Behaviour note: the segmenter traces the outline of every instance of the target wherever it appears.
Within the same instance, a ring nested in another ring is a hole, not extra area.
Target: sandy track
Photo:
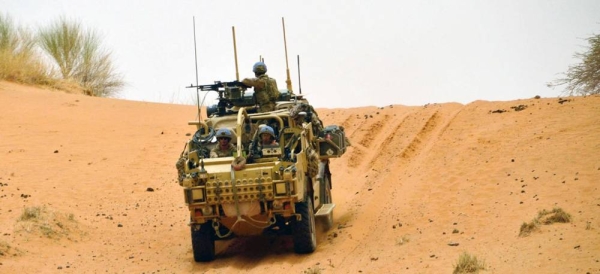
[[[600,190],[600,96],[578,97],[560,103],[558,98],[532,99],[504,102],[477,101],[466,105],[453,103],[411,107],[396,105],[347,109],[319,109],[319,115],[326,124],[344,125],[353,145],[343,157],[332,161],[335,228],[319,235],[317,252],[309,255],[295,255],[290,239],[269,237],[243,238],[217,243],[217,261],[201,264],[193,262],[185,207],[174,164],[192,127],[186,124],[195,117],[195,107],[116,100],[64,94],[0,81],[0,273],[185,273],[282,272],[297,273],[318,269],[323,273],[449,273],[463,251],[485,260],[488,273],[600,273]],[[572,223],[542,226],[541,230],[527,237],[518,237],[520,225],[533,219],[539,210],[560,207],[573,216]],[[46,208],[46,226],[19,220],[24,208]],[[526,105],[526,109],[515,111],[518,105]]]

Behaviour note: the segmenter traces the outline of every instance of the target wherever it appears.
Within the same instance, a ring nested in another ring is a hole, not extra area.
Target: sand
[[[194,128],[186,124],[196,117],[196,107],[89,97],[0,81],[0,273],[401,273],[452,273],[460,255],[466,252],[485,262],[483,273],[600,273],[600,96],[529,99],[501,102],[477,101],[465,105],[453,103],[406,106],[395,104],[386,106],[343,109],[317,109],[325,125],[336,124],[344,126],[352,144],[343,157],[332,160],[333,196],[336,205],[333,229],[319,234],[317,251],[307,255],[294,254],[290,239],[265,236],[217,242],[217,259],[209,263],[195,263],[192,255],[187,209],[174,165]],[[534,220],[539,211],[560,208],[571,215],[571,222],[543,225],[526,237],[519,237],[521,224]]]

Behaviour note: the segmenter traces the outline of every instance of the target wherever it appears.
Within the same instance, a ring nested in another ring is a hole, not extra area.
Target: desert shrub
[[[22,214],[19,216],[18,221],[17,229],[31,233],[39,233],[49,238],[61,238],[62,236],[66,236],[73,230],[77,230],[77,223],[72,214],[60,214],[48,209],[46,206],[35,206],[24,208]]]
[[[463,252],[459,257],[457,264],[454,266],[454,270],[453,272],[454,274],[465,273],[477,273],[481,270],[485,270],[485,262],[481,260],[480,260],[475,256],[473,256],[467,253],[468,252]]]
[[[0,61],[0,80],[6,80],[29,84],[40,84],[44,85],[52,83],[52,79],[47,70],[45,65],[40,60],[39,55],[36,50],[36,45],[34,37],[29,30],[22,28],[17,28],[10,17],[7,15],[0,14]]]
[[[0,241],[0,256],[2,256],[7,255],[11,247],[9,244],[3,241]]]
[[[411,240],[410,239],[408,235],[403,235],[402,237],[397,239],[396,241],[397,245],[402,245],[407,243]]]
[[[575,53],[574,57],[581,60],[581,62],[577,64],[569,66],[568,70],[563,74],[563,78],[558,79],[552,82],[548,83],[548,86],[553,88],[559,86],[566,85],[564,92],[569,95],[581,95],[600,94],[600,34],[597,34],[586,39],[589,44],[589,47],[587,51],[582,53]]]
[[[567,223],[571,221],[571,216],[560,208],[555,208],[551,211],[543,210],[539,211],[537,217],[533,219],[529,224],[524,222],[521,226],[519,236],[524,237],[530,235],[534,231],[539,230],[540,224],[549,225],[558,222],[563,223]]]
[[[521,225],[520,230],[519,236],[522,237],[523,237],[530,235],[533,231],[535,231],[539,230],[539,221],[536,219],[535,219],[528,223],[525,222]]]
[[[120,74],[117,73],[113,65],[111,57],[111,53],[102,48],[99,36],[93,30],[84,30],[79,22],[67,20],[65,17],[61,17],[48,27],[41,29],[38,34],[41,48],[51,57],[59,72],[63,79],[72,79],[79,83],[84,89],[88,95],[105,97],[115,95],[119,89],[123,87],[124,83]]]
[[[543,210],[538,213],[538,218],[540,222],[547,225],[550,224],[557,222],[562,223],[567,223],[571,221],[571,216],[560,208],[555,208],[551,211]]]
[[[41,207],[37,206],[39,207],[30,207],[24,208],[24,209],[20,217],[19,216],[19,221],[37,220],[42,217],[42,211],[46,211],[45,207]]]
[[[321,269],[317,266],[314,266],[308,269],[303,271],[304,274],[318,274],[322,273]]]

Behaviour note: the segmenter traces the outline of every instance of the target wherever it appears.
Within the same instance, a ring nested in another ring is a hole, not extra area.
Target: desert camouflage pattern
[[[277,98],[279,97],[279,93],[276,81],[275,79],[269,77],[265,73],[255,78],[248,78],[241,80],[245,85],[250,86],[254,88],[254,94],[256,102],[259,106],[258,112],[267,112],[275,110]]]
[[[318,135],[318,133],[324,129],[322,123],[313,107],[309,105],[304,103],[299,103],[301,104],[294,105],[289,111],[292,118],[296,120],[298,124],[302,125],[302,122],[311,122],[313,129],[313,133]],[[310,113],[309,117],[298,115],[302,112],[308,114]]]
[[[234,145],[230,143],[228,149],[226,150],[221,150],[219,146],[218,146],[214,148],[210,151],[210,157],[213,158],[225,157],[234,156],[234,154],[237,150],[235,146]]]

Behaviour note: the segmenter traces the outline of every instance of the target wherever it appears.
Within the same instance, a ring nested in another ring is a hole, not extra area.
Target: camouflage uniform
[[[254,88],[254,94],[256,102],[259,106],[258,112],[266,112],[275,110],[277,100],[279,96],[279,92],[277,86],[276,80],[272,78],[268,77],[268,75],[264,74],[254,78],[248,78],[241,80],[245,85],[250,86]]]
[[[313,107],[304,103],[300,103],[293,106],[289,111],[292,118],[295,119],[299,127],[303,122],[311,122],[313,128],[313,134],[318,135],[323,129],[322,123]],[[308,121],[304,121],[302,116],[298,116],[300,112],[304,112],[309,116]]]
[[[233,156],[236,151],[238,150],[236,148],[231,142],[226,150],[221,150],[220,146],[218,145],[210,151],[210,158],[214,158],[225,157]]]

